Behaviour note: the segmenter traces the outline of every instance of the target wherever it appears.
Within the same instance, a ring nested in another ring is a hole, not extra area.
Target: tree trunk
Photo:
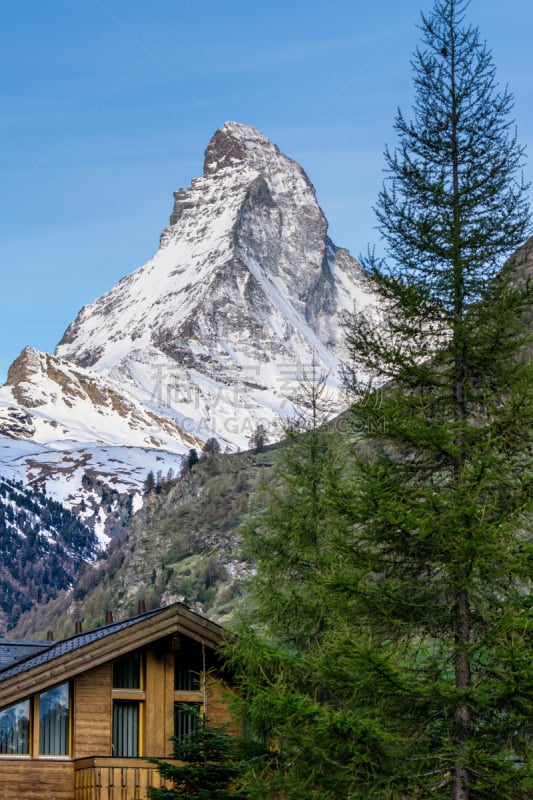
[[[471,687],[471,675],[470,658],[468,647],[470,640],[470,608],[466,592],[462,591],[457,594],[455,609],[456,621],[454,663],[456,688],[466,693]],[[455,733],[457,748],[453,782],[453,800],[469,800],[469,773],[466,765],[468,752],[467,744],[471,719],[471,712],[468,703],[464,701],[455,710]]]
[[[453,796],[453,800],[469,800],[470,796],[468,786],[468,770],[464,765],[456,764],[454,770]]]

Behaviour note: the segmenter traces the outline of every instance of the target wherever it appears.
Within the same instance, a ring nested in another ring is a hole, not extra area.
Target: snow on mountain
[[[313,186],[303,169],[254,128],[228,121],[215,133],[206,150],[203,177],[194,179],[189,187],[175,192],[173,212],[153,258],[98,299],[83,308],[66,331],[53,356],[27,347],[10,368],[7,383],[0,391],[0,473],[19,479],[44,481],[54,497],[80,510],[90,500],[87,520],[106,531],[97,498],[86,487],[100,475],[105,485],[122,496],[137,493],[149,469],[167,471],[183,454],[215,435],[224,450],[247,446],[250,435],[261,422],[275,435],[279,419],[293,414],[302,378],[313,368],[326,372],[339,409],[342,403],[339,374],[344,354],[343,320],[354,308],[373,316],[377,303],[357,261],[345,250],[336,247],[327,236],[327,222],[317,202]]]
[[[151,260],[96,301],[83,308],[58,345],[56,354],[122,385],[147,406],[176,420],[180,426],[204,439],[215,436],[231,447],[245,447],[251,432],[259,421],[271,428],[281,416],[290,415],[298,383],[314,359],[330,376],[331,386],[338,387],[339,362],[343,355],[342,323],[345,312],[376,305],[359,264],[344,250],[336,248],[327,236],[327,222],[317,202],[313,186],[303,169],[254,128],[230,121],[215,133],[205,152],[204,177],[193,180],[190,188],[177,191],[169,227],[163,231],[160,248]]]
[[[3,421],[3,432],[34,439],[44,445],[55,447],[60,443],[76,449],[80,444],[97,442],[105,444],[175,449],[177,441],[184,445],[194,446],[198,441],[177,426],[174,420],[156,414],[98,375],[57,357],[27,347],[9,368],[7,382],[0,390],[0,417]]]
[[[112,514],[118,513],[119,498],[137,494],[149,470],[156,472],[179,468],[182,454],[186,448],[201,446],[201,442],[179,428],[175,421],[155,413],[96,374],[53,356],[27,347],[10,367],[6,384],[0,390],[0,471],[8,477],[46,488],[55,499],[77,509],[86,522],[95,529],[104,543],[113,528]],[[96,484],[99,479],[108,487],[108,514],[102,513],[102,488]],[[95,481],[94,490],[88,488],[87,481]]]

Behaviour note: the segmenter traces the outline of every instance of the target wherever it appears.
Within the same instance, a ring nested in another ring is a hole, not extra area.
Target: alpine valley
[[[343,357],[343,318],[354,309],[373,314],[376,305],[359,263],[327,237],[327,223],[307,174],[255,128],[229,121],[214,134],[205,151],[204,175],[176,193],[169,226],[161,233],[159,249],[150,261],[79,312],[52,355],[27,346],[10,367],[6,384],[0,390],[0,475],[36,486],[80,514],[105,544],[122,527],[125,503],[135,512],[141,505],[141,489],[149,471],[162,474],[178,471],[184,454],[215,436],[223,452],[247,448],[251,434],[262,424],[272,441],[280,437],[280,420],[295,413],[297,388],[304,374],[313,368],[326,372],[334,400],[332,412],[343,407],[339,375]]]

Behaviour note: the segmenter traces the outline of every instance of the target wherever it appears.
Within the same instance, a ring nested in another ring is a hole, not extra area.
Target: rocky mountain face
[[[160,246],[153,258],[94,302],[84,307],[65,333],[53,356],[27,348],[11,367],[7,383],[0,390],[0,473],[25,480],[45,480],[49,491],[82,513],[104,538],[112,532],[114,507],[86,488],[99,480],[123,499],[137,494],[147,472],[176,467],[182,454],[215,436],[223,449],[245,448],[253,431],[261,424],[276,438],[279,419],[293,414],[302,377],[312,369],[325,371],[335,399],[332,412],[342,406],[339,373],[343,356],[343,318],[355,308],[375,315],[376,302],[357,261],[327,238],[327,222],[318,204],[312,184],[303,169],[254,128],[229,121],[216,132],[206,150],[203,176],[175,193],[170,225],[161,234]]]
[[[177,191],[169,227],[162,232],[160,248],[151,261],[80,312],[57,347],[56,355],[95,371],[123,387],[149,407],[176,420],[179,426],[203,439],[215,435],[225,446],[246,446],[252,428],[259,420],[270,427],[289,411],[298,380],[313,359],[331,375],[332,386],[338,385],[339,362],[343,354],[342,317],[355,306],[372,307],[374,301],[358,264],[346,251],[336,248],[327,236],[327,223],[315,197],[313,186],[304,171],[254,128],[227,122],[213,137],[205,152],[204,177],[194,180],[189,188]]]
[[[27,347],[10,367],[6,384],[0,390],[0,471],[11,478],[46,489],[57,499],[76,511],[84,523],[96,531],[104,544],[119,529],[140,504],[139,491],[148,470],[157,471],[180,466],[179,447],[199,445],[198,440],[179,428],[175,421],[152,411],[101,377],[71,363]]]

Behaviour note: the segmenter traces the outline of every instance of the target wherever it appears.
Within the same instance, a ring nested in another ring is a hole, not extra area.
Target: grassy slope
[[[226,622],[242,594],[242,584],[247,572],[247,565],[242,551],[238,528],[248,515],[262,508],[268,500],[268,485],[273,479],[277,448],[269,448],[260,454],[246,453],[216,456],[198,464],[191,471],[145,496],[144,506],[133,518],[130,524],[97,561],[85,568],[72,591],[63,593],[52,602],[26,613],[9,635],[21,637],[42,637],[51,629],[56,639],[73,635],[75,620],[82,619],[84,630],[103,624],[106,610],[112,610],[115,620],[136,614],[139,600],[144,600],[147,609],[179,600],[218,621]]]

